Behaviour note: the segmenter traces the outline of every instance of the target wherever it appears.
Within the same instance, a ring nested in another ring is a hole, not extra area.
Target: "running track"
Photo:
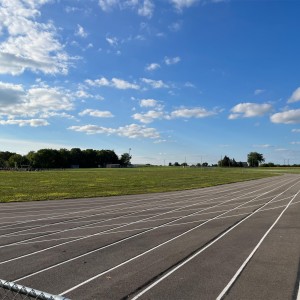
[[[0,204],[0,278],[72,299],[260,299],[300,300],[299,284],[300,274],[300,175],[284,175],[277,177],[195,190],[154,194],[88,199]]]

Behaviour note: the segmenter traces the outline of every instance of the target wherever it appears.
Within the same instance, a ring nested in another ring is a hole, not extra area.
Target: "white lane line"
[[[232,286],[238,277],[244,269],[253,256],[270,232],[278,222],[282,216],[289,207],[293,201],[298,195],[300,192],[300,190],[299,190],[290,201],[282,211],[275,221],[274,222],[263,236],[250,254],[246,259],[232,278],[222,291],[218,296],[216,300],[221,300],[224,296],[229,290]]]
[[[165,208],[166,204],[164,205],[158,206],[155,208],[150,208],[136,212],[133,212],[129,214],[122,216],[103,220],[89,224],[75,227],[76,228],[61,230],[56,232],[52,234],[48,234],[47,236],[55,234],[61,234],[61,233],[73,230],[77,230],[80,228],[84,228],[88,227],[88,225],[94,224],[105,223],[105,222],[118,219],[131,216],[141,212],[147,211],[159,208]],[[197,202],[186,206],[180,207],[176,209],[162,213],[157,214],[137,221],[129,223],[124,223],[128,225],[129,225],[147,220],[163,215],[175,212],[175,211],[179,211],[183,208],[186,208],[194,206],[201,204],[206,204],[206,203],[211,201],[223,197],[217,197],[219,198],[209,199],[201,202]],[[0,249],[3,248],[16,245],[21,244],[26,241],[29,241],[41,238],[40,236],[36,237],[30,238],[20,241],[13,243],[0,246]],[[7,237],[5,236],[11,237],[13,233],[2,235],[2,237]],[[188,201],[184,201],[184,203],[187,202],[191,202],[190,199]],[[195,200],[199,199],[200,198],[195,198]],[[178,203],[182,203],[182,201],[180,202],[176,202]],[[113,230],[114,228],[113,228],[109,230]],[[115,228],[120,228],[120,226],[118,227]],[[122,227],[126,226],[124,225],[125,226],[121,226]],[[199,208],[198,211],[199,213]],[[173,219],[175,218],[174,216]]]
[[[299,280],[298,293],[296,300],[300,300],[300,282]]]
[[[148,203],[124,208],[107,211],[101,212],[101,213],[84,216],[69,220],[57,222],[52,224],[41,225],[33,227],[19,231],[17,231],[7,234],[2,235],[2,236],[6,236],[14,233],[27,231],[35,229],[40,228],[58,225],[59,224],[67,224],[70,222],[74,222],[72,221],[80,219],[79,220],[96,216],[109,214],[122,211],[127,210],[131,208],[143,207],[151,205],[152,206],[157,202],[162,203],[160,202],[170,201],[169,198],[163,197],[157,199],[157,197],[153,198],[148,198],[149,200],[154,199],[158,200],[153,203]],[[188,200],[183,202],[190,202],[190,200],[197,199],[210,195],[209,191],[206,191],[205,193],[194,198]],[[10,221],[9,225],[0,227],[0,230],[4,230],[15,225],[20,223],[13,224],[12,225]],[[176,202],[172,204],[178,203],[182,203],[181,198],[185,198],[187,196],[185,195],[181,195],[175,199],[180,201]],[[36,219],[34,220],[29,220],[21,222],[23,224],[37,221]],[[232,189],[231,189],[225,188],[218,192],[223,192],[232,191]],[[145,199],[139,199],[141,200],[135,202],[145,201]],[[53,219],[61,217],[63,215],[61,215],[58,217],[53,218]],[[238,191],[232,193],[239,193],[239,189]],[[42,219],[39,220],[45,220],[48,218],[44,219],[46,218]],[[157,208],[158,207],[154,207],[153,209]],[[174,198],[171,200],[174,201]],[[110,206],[114,206],[116,205],[112,205]],[[96,209],[99,210],[101,209]]]
[[[113,234],[125,233],[144,230],[152,229],[155,227],[141,227],[143,228],[138,228],[130,229],[126,230],[114,231],[107,233],[103,233],[104,235]],[[82,236],[71,237],[67,237],[55,239],[37,241],[33,242],[25,242],[21,244],[24,245],[36,243],[40,243],[57,241],[69,239],[73,239],[87,236],[85,235],[80,235]],[[198,219],[198,220],[181,223],[164,225],[160,228],[169,227],[174,227],[179,226],[188,225],[196,223],[204,222],[210,219]],[[214,220],[216,220],[232,218],[242,216],[249,214],[249,212],[245,212],[245,213],[236,214],[232,215],[219,217]],[[282,206],[271,207],[273,208],[262,209],[260,212],[261,212],[278,209],[287,206],[285,205],[280,205]],[[291,204],[291,206],[300,203],[300,201],[296,201]]]
[[[100,221],[92,222],[97,220],[83,220],[75,222],[73,221],[67,221],[66,225],[72,224],[87,223],[86,225],[77,226],[72,228],[67,228],[66,231],[80,230],[105,227],[121,225],[130,223],[118,223],[110,224],[95,226],[90,226],[97,224],[104,223],[115,219],[131,217],[133,215],[131,214],[126,215],[114,218],[106,219]],[[23,227],[16,227],[13,229],[21,229],[18,231],[0,235],[0,239],[7,238],[23,236],[36,235],[51,234],[55,233],[59,234],[63,231],[61,230],[39,231],[23,233],[24,232],[34,230],[40,228],[39,226],[35,227],[25,226],[25,230],[23,225]],[[174,202],[172,206],[164,206],[166,205],[159,206],[145,210],[139,211],[134,213],[139,213],[145,211],[160,208],[172,208],[176,207],[180,209],[178,210],[183,213],[188,212],[192,210],[198,210],[198,208],[192,208],[184,209],[186,208],[179,205],[179,204],[184,203],[181,201],[179,202]],[[226,210],[216,211],[211,212],[201,213],[198,215],[215,213],[224,211]],[[169,219],[173,219],[175,217],[168,217],[170,218],[156,219],[152,221],[160,221]],[[268,197],[257,200],[258,201],[263,201],[272,197],[270,196]],[[135,217],[146,217],[150,215],[146,214],[144,215],[139,215]],[[202,202],[198,202],[197,204],[207,204],[207,200]],[[220,205],[221,206],[229,206],[233,204],[231,202],[230,204]],[[48,227],[57,225],[56,224],[44,225]],[[201,197],[191,199],[196,201]],[[256,204],[248,207],[257,206],[261,204]],[[192,202],[190,198],[189,200],[184,202]],[[286,199],[282,199],[277,201],[282,201]],[[209,203],[218,203],[212,201]],[[140,222],[148,222],[143,220]],[[178,203],[178,206],[173,205]],[[8,230],[6,229],[0,229],[0,230]],[[183,216],[182,214],[177,217]],[[39,236],[35,237],[39,239]],[[243,208],[248,208],[247,206]],[[18,241],[21,243],[23,241]],[[25,239],[27,240],[23,240],[26,241],[29,239]]]
[[[13,232],[11,233],[1,235],[4,236],[9,236],[14,234],[15,233],[25,232],[27,231],[34,230],[34,229],[46,227],[53,226],[60,224],[69,224],[69,223],[79,219],[90,218],[88,217],[95,216],[104,215],[108,214],[112,212],[118,212],[123,210],[125,209],[121,209],[117,210],[109,211],[108,212],[97,214],[80,217],[76,219],[73,219],[65,221],[58,222],[51,224],[41,225],[34,227],[29,228],[22,230]],[[207,193],[206,193],[204,194],[199,196],[193,199],[198,199],[211,194]],[[223,192],[232,191],[231,187],[230,189],[222,189],[219,191],[217,192]],[[240,191],[240,187],[237,191],[230,193],[232,194],[239,193]],[[133,206],[133,208],[139,207],[142,206],[143,208],[143,205],[139,205],[137,206]],[[157,200],[161,202],[163,201],[167,201],[168,199],[164,200]],[[249,188],[242,190],[244,191],[251,188],[251,185]],[[191,199],[187,200],[189,201],[183,201],[186,202],[190,202]],[[173,202],[173,204],[177,203],[181,203],[179,202]],[[289,181],[288,178],[285,182]],[[0,230],[4,230],[5,229],[1,229],[0,227]],[[114,219],[118,219],[116,218],[111,218]],[[11,225],[10,226],[14,226],[16,225]],[[178,197],[178,199],[180,198],[182,197]],[[213,199],[217,199],[219,198],[215,198]],[[9,225],[8,224],[8,226],[5,227],[9,227]],[[119,217],[122,218],[123,216]],[[106,221],[108,220],[103,220]]]
[[[103,209],[113,206],[120,205],[128,205],[128,202],[130,202],[129,204],[143,201],[145,202],[149,200],[157,199],[157,195],[161,198],[165,198],[169,199],[171,196],[180,197],[182,193],[187,194],[193,194],[198,193],[199,195],[199,190],[196,189],[192,190],[177,191],[164,193],[158,193],[144,194],[142,200],[139,194],[135,195],[114,196],[106,197],[80,198],[73,200],[74,204],[70,204],[73,206],[68,208],[69,210],[73,208],[75,209],[81,206],[88,206],[98,204],[96,205],[102,206]],[[24,202],[2,203],[3,206],[7,204],[7,208],[2,208],[0,213],[5,212],[5,214],[7,210],[16,210],[20,207],[22,209],[23,206],[25,210],[51,209],[52,207],[57,208],[58,205],[63,207],[67,207],[72,200],[70,199],[65,199],[63,200],[54,200],[42,201]],[[112,201],[109,199],[113,199],[115,201],[123,201],[123,202],[107,205]],[[21,214],[25,212],[21,210],[18,210]],[[49,202],[52,202],[48,206]],[[205,189],[212,188],[209,187]]]
[[[124,205],[125,207],[120,209],[114,210],[116,209],[105,211],[105,213],[119,211],[126,210],[130,208],[136,208],[134,207],[152,205],[145,201],[152,200],[156,200],[156,202],[169,201],[170,201],[170,198],[164,194],[163,195],[148,197],[142,199],[138,199],[134,201],[132,201],[133,203],[140,202],[144,202],[140,205],[136,206],[137,205],[130,206],[129,207],[127,202],[109,205],[105,207],[93,208],[91,209],[72,212],[65,214],[61,214],[52,216],[48,218],[34,219],[18,222],[14,224],[22,224],[44,220],[59,218],[63,216],[67,216],[69,215],[87,212],[98,210],[103,210],[116,206],[120,206]],[[186,195],[180,195],[176,197],[176,195],[174,192],[175,198],[181,199],[182,198],[186,197]],[[1,226],[0,228],[5,228],[10,226]],[[7,217],[10,218],[12,217]],[[12,226],[14,225],[9,225]]]
[[[103,212],[86,216],[84,216],[74,219],[58,222],[51,224],[41,225],[9,233],[0,235],[0,238],[14,235],[15,233],[19,233],[45,227],[55,226],[59,224],[68,224],[72,222],[74,222],[74,220],[81,220],[87,218],[98,216],[101,216],[122,211],[126,209],[117,209],[112,211]],[[122,218],[136,214],[137,214],[144,211],[154,210],[160,208],[165,208],[168,204],[169,203],[162,205],[154,207],[150,207],[149,209],[144,210],[136,211],[136,208],[141,207],[139,208],[150,206],[154,204],[144,204],[126,208],[128,209],[133,208],[135,208],[135,210],[127,212],[127,214],[121,216],[108,219],[106,219],[96,222],[88,221],[92,223],[89,224],[94,224],[101,223],[116,219]],[[202,195],[199,197],[195,197],[183,202],[179,200],[178,202],[173,202],[173,207],[175,206],[174,204],[180,204],[184,202],[190,202],[194,201],[199,200],[199,198],[205,197],[207,195]],[[165,200],[158,200],[156,201],[160,203],[169,200],[167,199]],[[203,204],[208,202],[208,200],[201,202],[197,204]],[[88,225],[84,225],[80,226],[76,226],[75,229],[83,226],[87,226]],[[58,230],[55,232],[59,233],[62,232]],[[190,207],[188,206],[184,206],[180,208]],[[0,228],[0,230],[5,230],[3,229]],[[13,226],[15,225],[10,225]]]
[[[144,219],[129,223],[127,225],[129,225],[151,219],[155,217],[175,212],[175,211],[179,211],[183,208],[186,208],[194,206],[201,204],[205,204],[209,202],[216,203],[211,201],[216,199],[223,198],[223,196],[220,196],[215,198],[206,200],[204,201],[195,203],[175,209],[167,212],[154,215]],[[34,238],[29,238],[22,241],[0,246],[0,249],[3,248],[21,244],[26,241],[29,241],[34,240],[39,238],[41,237],[32,237]],[[242,198],[246,195],[248,195],[256,192],[262,189],[266,189],[265,188],[264,186],[263,188],[247,193],[242,196],[237,197],[232,199],[231,201],[234,201],[236,199]],[[93,223],[91,224],[97,224],[109,221],[110,220],[116,219],[123,218],[123,216],[119,216],[121,217],[118,217]],[[71,230],[73,229],[65,229],[67,230],[58,231],[57,234]],[[86,227],[89,225],[81,225],[83,226],[79,226],[75,227],[75,229],[82,228],[82,227]],[[186,215],[186,217],[197,213],[203,211],[202,209],[195,212],[196,213]],[[221,204],[217,202],[218,203],[217,206],[221,206],[224,203],[230,202],[229,200],[227,201],[221,203]],[[149,208],[149,209],[138,211],[141,212],[155,209],[153,208]],[[203,210],[208,210],[211,208],[215,207],[216,205],[212,206],[205,209]],[[126,215],[126,217],[131,216],[129,215],[133,215],[137,212],[133,212],[133,213]],[[195,200],[201,198],[206,195],[204,195],[200,197],[195,197]],[[3,236],[10,236],[13,234],[9,234],[1,235]],[[114,229],[120,228],[125,226],[126,225],[119,227],[121,226],[117,227]],[[190,199],[188,201],[184,201],[184,203],[187,202],[191,202]],[[234,194],[238,192],[232,192],[234,193],[229,193],[231,194],[229,195]],[[277,184],[274,184],[269,187],[276,185]],[[160,206],[164,208],[165,205]],[[57,233],[54,233],[47,236],[52,235]],[[285,182],[283,185],[287,182],[285,180]],[[113,230],[114,228],[113,228],[109,230]],[[181,202],[176,202],[179,203],[183,203]],[[99,235],[103,232],[100,232]],[[90,235],[90,236],[94,236],[95,234],[94,235]],[[181,219],[176,219],[179,220]]]
[[[201,227],[209,222],[214,220],[227,213],[233,210],[242,206],[247,203],[251,202],[251,200],[242,204],[235,208],[228,210],[228,212],[223,213],[195,227],[184,232],[179,235],[168,240],[136,256],[131,258],[116,266],[98,274],[75,286],[59,294],[61,296],[65,295],[78,288],[116,269],[149,253],[191,232]],[[258,209],[229,229],[219,236],[218,238],[207,245],[185,261],[156,281],[147,288],[137,295],[134,299],[137,299],[138,297],[146,292],[161,281],[170,275],[182,266],[198,255],[204,251],[212,245],[239,225],[245,221],[263,208],[270,203],[270,202],[278,197],[291,188],[300,182],[298,181],[287,189],[273,198]],[[266,192],[261,195],[267,194]],[[253,199],[254,200],[259,196]]]
[[[15,237],[32,235],[45,234],[49,235],[55,233],[60,234],[65,231],[69,231],[80,230],[100,228],[104,227],[124,225],[126,224],[129,225],[129,222],[119,223],[108,224],[93,226],[92,225],[98,224],[109,221],[116,218],[111,219],[107,219],[103,221],[100,221],[67,229],[58,231],[59,230],[43,231],[38,232],[20,233],[12,233],[0,235],[0,239],[7,238]],[[148,222],[163,221],[167,220],[174,219],[174,215],[173,217],[169,217],[150,220],[140,220],[140,222]],[[199,210],[199,208],[182,209],[182,205],[178,207],[179,212],[189,212],[193,210]],[[210,214],[222,212],[228,210],[224,209],[225,210],[221,210],[196,214],[197,215]],[[26,239],[26,240],[15,242],[24,244],[27,240],[28,241],[32,239]],[[117,219],[121,218],[132,217],[131,215],[126,215],[121,217],[117,217]],[[257,204],[245,207],[245,209],[251,207],[258,206],[261,204]],[[146,217],[150,216],[146,214],[144,215],[139,215],[135,217]],[[197,204],[207,204],[207,200],[202,202],[198,202]],[[262,201],[271,198],[271,197],[260,199],[256,201]],[[171,207],[159,206],[155,208],[173,208]],[[230,203],[231,204],[219,205],[222,206],[231,206],[234,204]],[[42,236],[37,236],[36,239],[44,237]],[[176,216],[181,218],[184,214]],[[80,221],[83,222],[92,222],[90,221]],[[286,199],[281,199],[279,201],[283,201]],[[147,211],[148,210],[143,210],[139,212]],[[217,202],[211,202],[209,203],[219,203]]]
[[[102,250],[115,245],[136,237],[151,231],[162,227],[167,224],[170,224],[175,221],[180,220],[178,219],[173,221],[163,224],[140,233],[134,234],[134,235],[110,244],[88,252],[70,259],[43,269],[39,271],[30,274],[21,278],[14,280],[16,282],[20,281],[33,276],[49,270],[59,266],[75,260],[80,258]],[[54,248],[60,245],[56,245],[36,252],[12,259],[5,261],[0,263],[0,265],[10,261],[15,260],[22,258]],[[239,207],[256,199],[281,187],[286,184],[282,184],[282,185],[273,189],[263,193],[248,201],[238,206]],[[218,216],[211,219],[193,228],[189,232],[204,225],[209,222],[217,218]],[[67,244],[76,241],[84,239],[86,237],[60,244],[61,245]],[[232,201],[244,196],[244,195],[223,202],[227,202]],[[254,193],[260,190],[266,188],[263,188],[247,193],[248,194]],[[176,238],[188,233],[188,231],[178,236],[174,238]],[[140,255],[141,256],[151,251],[147,251]],[[154,248],[156,249],[164,244],[162,244]],[[226,214],[226,212],[219,215],[220,216]],[[170,242],[173,238],[165,243]],[[183,217],[179,219],[185,219]],[[231,209],[228,211],[235,210]],[[215,205],[215,207],[219,205]],[[110,230],[106,231],[107,232]],[[95,234],[98,235],[100,234]]]
[[[155,281],[150,285],[139,293],[134,297],[133,296],[132,300],[135,300],[139,298],[144,294],[147,292],[166,278],[168,277],[183,266],[192,260],[196,257],[214,244],[234,229],[242,223],[244,222],[255,214],[268,204],[268,203],[272,201],[271,199],[270,201],[254,212],[226,231],[216,239],[194,254],[186,260],[181,263],[173,269],[168,272],[163,276],[157,280]],[[281,193],[282,194],[288,190],[288,189]],[[297,195],[300,192],[298,191]],[[290,187],[290,188],[294,186],[294,185]]]
[[[127,225],[123,225],[97,233],[93,234],[74,240],[66,242],[56,245],[43,249],[17,257],[4,261],[0,262],[0,265],[13,261],[20,259],[40,253],[44,252],[51,249],[64,245],[78,241],[92,237],[99,236],[103,234],[103,233],[110,232],[116,229],[122,228],[133,224],[140,223],[142,220],[138,220],[130,223]],[[148,217],[149,218],[142,219],[147,220],[152,218],[155,217],[177,211],[179,209],[174,209],[174,210]],[[176,219],[173,221],[176,221],[184,218],[197,213],[200,211],[205,210],[212,208],[213,207],[209,207],[205,209],[202,209],[192,214],[187,215],[181,218]],[[0,246],[0,248],[4,248],[8,246],[15,245],[22,245],[22,242],[15,242],[15,243],[7,245]],[[224,202],[223,203],[237,199],[238,197]],[[191,206],[198,205],[197,202],[196,204],[188,205]],[[253,191],[248,193],[249,194],[256,192],[257,191]],[[153,229],[159,228],[163,225],[158,226]],[[212,206],[214,207],[219,205],[219,204]]]

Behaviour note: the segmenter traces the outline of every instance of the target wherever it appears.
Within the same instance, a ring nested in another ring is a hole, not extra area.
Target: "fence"
[[[34,299],[41,300],[70,300],[68,299],[60,296],[54,295],[31,288],[11,282],[4,280],[0,279],[0,300],[30,300]]]

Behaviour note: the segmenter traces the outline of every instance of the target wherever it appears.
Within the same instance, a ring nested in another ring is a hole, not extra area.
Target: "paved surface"
[[[23,203],[0,204],[0,278],[73,299],[265,299],[289,299],[300,300],[299,291],[300,267],[300,175],[285,175],[284,176],[196,190],[132,196]]]

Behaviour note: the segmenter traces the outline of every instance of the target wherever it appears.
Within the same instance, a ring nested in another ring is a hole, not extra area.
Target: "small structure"
[[[120,168],[120,164],[108,164],[107,163],[106,168]]]

